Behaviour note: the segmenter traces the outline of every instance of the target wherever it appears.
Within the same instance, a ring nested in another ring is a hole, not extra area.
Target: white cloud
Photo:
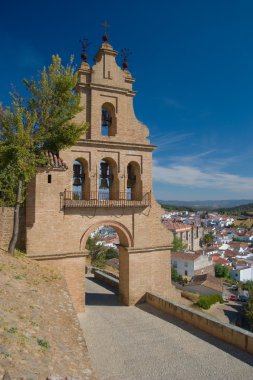
[[[187,165],[177,165],[175,164],[168,167],[159,166],[158,162],[154,162],[153,171],[153,179],[158,182],[187,187],[194,188],[224,190],[231,192],[235,192],[247,194],[252,197],[253,189],[253,178],[240,176],[223,172],[209,172],[193,166]]]

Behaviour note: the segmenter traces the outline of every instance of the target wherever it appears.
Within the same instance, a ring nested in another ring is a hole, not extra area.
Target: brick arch
[[[102,226],[109,226],[115,229],[119,237],[120,243],[122,245],[128,247],[133,247],[133,239],[132,235],[128,229],[121,223],[116,221],[112,221],[108,220],[109,221],[102,221],[95,223],[87,229],[84,233],[81,238],[80,243],[81,250],[84,250],[86,245],[87,240],[91,233],[99,227]]]

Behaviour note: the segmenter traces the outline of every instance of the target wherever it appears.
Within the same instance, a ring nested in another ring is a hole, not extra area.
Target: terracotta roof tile
[[[195,254],[197,253],[193,254],[187,253],[175,252],[171,252],[171,258],[175,259],[188,260],[193,261],[197,259],[202,255],[200,254]]]
[[[51,152],[47,151],[44,153],[48,160],[49,166],[53,168],[68,169],[66,162],[62,160],[59,156]]]

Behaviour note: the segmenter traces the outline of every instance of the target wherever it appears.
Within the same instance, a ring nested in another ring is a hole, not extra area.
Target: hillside
[[[193,201],[180,201],[176,200],[172,201],[173,200],[164,201],[160,200],[159,202],[160,204],[176,206],[183,207],[189,207],[195,209],[213,209],[228,208],[235,207],[243,205],[247,205],[253,202],[252,200],[248,200],[242,199],[240,200],[209,200],[201,201],[197,200]]]
[[[222,213],[225,213],[235,215],[242,215],[240,214],[252,216],[253,214],[253,203],[248,203],[250,204],[235,206],[237,207],[225,208],[220,208],[218,211]]]
[[[59,379],[64,377],[79,379],[95,379],[90,363],[85,342],[64,281],[59,274],[48,267],[24,257],[14,258],[0,250],[0,379],[4,368],[12,379],[35,380],[44,380],[50,375],[60,375]]]

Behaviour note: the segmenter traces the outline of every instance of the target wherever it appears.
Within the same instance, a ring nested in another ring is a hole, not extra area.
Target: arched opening
[[[101,132],[102,136],[115,136],[117,132],[116,118],[116,114],[114,106],[110,103],[105,103],[102,105],[101,114]]]
[[[88,265],[87,270],[86,293],[86,304],[102,304],[104,298],[106,301],[106,305],[110,304],[110,300],[115,303],[119,302],[117,294],[120,293],[120,298],[122,302],[128,304],[129,292],[129,278],[128,263],[129,257],[127,249],[133,246],[133,239],[131,234],[127,228],[122,223],[115,221],[104,221],[95,224],[87,229],[81,239],[81,251],[86,250],[88,256],[86,260]],[[105,293],[101,287],[101,283],[103,287],[113,286],[112,292],[117,293],[105,297]],[[93,282],[100,282],[100,287],[96,287]],[[94,267],[98,267],[97,271]]]
[[[86,248],[88,252],[87,264],[94,267],[106,270],[119,276],[119,246],[120,240],[118,235],[116,231],[113,227],[109,226],[100,226],[95,229],[89,236],[86,243]]]
[[[142,194],[142,187],[141,172],[140,165],[136,162],[133,161],[128,164],[127,169],[127,196],[128,200],[142,200],[143,195]]]
[[[98,187],[99,191],[98,192],[99,200],[115,200],[119,199],[119,183],[117,169],[117,165],[115,161],[113,159],[109,158],[105,158],[100,161],[99,166],[99,176]]]
[[[81,158],[79,158],[74,161],[73,166],[72,190],[73,192],[73,199],[81,200],[84,199],[88,200],[90,197],[90,183],[88,173],[88,165],[87,161]]]

